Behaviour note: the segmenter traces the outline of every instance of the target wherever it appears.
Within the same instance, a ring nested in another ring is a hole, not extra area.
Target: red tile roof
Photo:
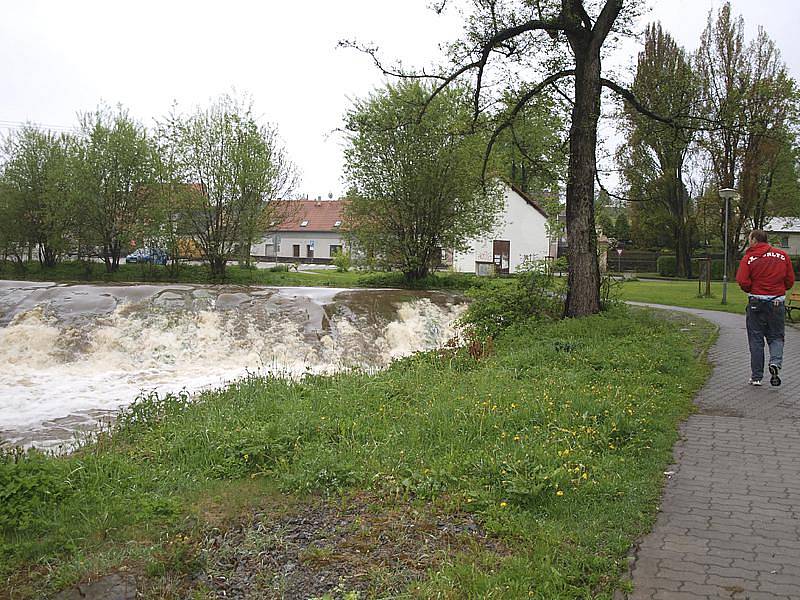
[[[308,231],[321,232],[329,232],[340,231],[343,219],[344,200],[290,200],[284,201],[287,217],[282,223],[275,225],[271,223],[270,230],[290,232]],[[304,221],[308,221],[305,226],[300,226]]]

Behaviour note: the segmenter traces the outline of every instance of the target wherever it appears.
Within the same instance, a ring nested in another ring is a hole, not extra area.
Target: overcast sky
[[[123,104],[146,125],[167,112],[174,101],[187,110],[233,89],[252,95],[259,118],[276,124],[291,156],[303,174],[298,193],[314,197],[341,194],[341,138],[334,133],[353,98],[363,96],[382,81],[370,59],[352,50],[336,48],[341,38],[378,43],[384,56],[402,59],[408,66],[430,64],[439,54],[438,44],[457,37],[461,26],[456,16],[438,17],[426,7],[429,0],[264,0],[215,2],[203,0],[118,1],[82,0],[0,0],[0,136],[27,120],[57,129],[75,126],[77,113],[93,109],[100,101]],[[794,78],[800,75],[799,8],[795,0],[734,0],[733,9],[744,16],[748,41],[761,24],[776,42]],[[652,0],[642,23],[658,19],[689,51],[696,48],[710,8],[718,8],[722,0]],[[632,63],[639,48],[632,44],[616,58],[621,64]]]

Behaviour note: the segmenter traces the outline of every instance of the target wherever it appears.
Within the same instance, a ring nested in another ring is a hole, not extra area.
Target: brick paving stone
[[[681,438],[673,450],[674,464],[667,468],[674,473],[666,480],[658,518],[652,531],[638,543],[631,574],[633,587],[629,600],[670,600],[716,598],[757,600],[800,599],[800,390],[800,331],[787,326],[782,386],[773,389],[766,378],[762,388],[749,387],[749,362],[744,316],[712,311],[671,308],[709,320],[719,327],[719,339],[708,355],[714,367],[711,377],[694,399],[699,410],[680,427]]]

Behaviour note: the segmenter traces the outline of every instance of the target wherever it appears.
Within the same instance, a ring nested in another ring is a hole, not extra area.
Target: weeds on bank
[[[245,505],[271,493],[295,503],[310,495],[336,500],[362,489],[395,504],[445,503],[449,510],[474,513],[488,532],[511,550],[503,557],[486,550],[450,557],[406,590],[414,597],[466,597],[609,598],[618,584],[628,546],[653,521],[664,466],[668,463],[678,421],[689,412],[691,396],[706,376],[705,366],[694,358],[694,348],[709,343],[710,331],[700,324],[681,323],[686,332],[647,313],[617,308],[592,318],[552,322],[541,319],[520,319],[480,345],[418,355],[399,361],[380,374],[351,373],[293,381],[250,378],[194,398],[146,395],[121,415],[112,436],[63,458],[6,453],[0,462],[0,575],[19,590],[59,589],[91,573],[138,564],[149,578],[182,578],[204,568],[199,541],[212,519],[197,506],[224,488]]]

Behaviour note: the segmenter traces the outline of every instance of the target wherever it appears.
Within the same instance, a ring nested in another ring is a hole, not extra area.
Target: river
[[[395,358],[442,346],[456,335],[454,322],[464,310],[463,298],[448,293],[358,289],[241,287],[190,285],[78,285],[0,280],[0,440],[17,445],[50,448],[69,445],[78,432],[86,431],[134,400],[141,393],[195,392],[224,384],[249,373],[287,377],[331,373],[350,368],[381,369]]]

